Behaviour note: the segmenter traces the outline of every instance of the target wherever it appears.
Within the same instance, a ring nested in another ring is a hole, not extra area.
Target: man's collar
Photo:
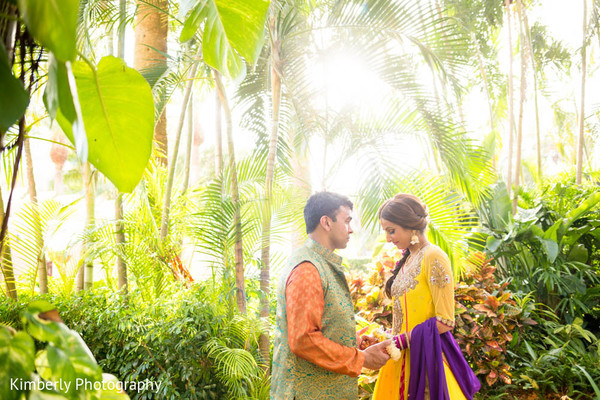
[[[306,242],[306,246],[325,258],[329,262],[337,266],[341,265],[342,261],[342,257],[338,255],[321,244],[314,240],[309,237]]]

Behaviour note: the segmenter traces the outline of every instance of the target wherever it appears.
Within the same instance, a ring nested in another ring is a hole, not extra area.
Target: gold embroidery
[[[437,321],[449,327],[454,328],[455,324],[455,322],[454,320],[446,319],[440,316],[436,316]]]
[[[402,325],[404,318],[404,311],[401,304],[401,298],[409,291],[413,289],[417,286],[418,282],[416,279],[421,271],[421,264],[426,246],[425,244],[414,256],[410,255],[407,261],[394,280],[391,290],[394,301],[392,332],[393,334],[397,334],[401,332]]]
[[[444,267],[437,258],[435,259],[432,267],[430,280],[431,284],[439,287],[440,288],[444,287],[451,282],[451,277],[446,271]]]

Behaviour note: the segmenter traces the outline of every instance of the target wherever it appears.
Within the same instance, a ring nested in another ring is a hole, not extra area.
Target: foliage
[[[184,16],[190,8],[192,13],[186,18],[180,37],[181,42],[189,41],[196,33],[202,24],[202,54],[205,62],[225,75],[236,78],[245,73],[245,65],[241,57],[243,57],[250,65],[255,63],[262,47],[264,35],[264,27],[270,0],[212,0],[208,1],[186,1],[180,10]]]
[[[544,305],[533,303],[533,296],[529,295],[519,300],[521,307],[530,310],[530,316],[537,321],[538,325],[529,329],[520,330],[515,332],[515,340],[510,344],[507,359],[512,367],[513,375],[512,387],[532,390],[542,398],[559,393],[578,399],[590,399],[593,392],[596,399],[600,394],[597,384],[600,380],[600,371],[598,367],[600,358],[600,342],[595,334],[582,327],[582,320],[578,318],[571,324],[561,324],[555,314]]]
[[[160,298],[165,290],[173,280],[178,266],[182,266],[185,272],[188,268],[180,262],[179,255],[182,250],[183,236],[189,222],[185,216],[194,212],[195,197],[192,192],[175,191],[172,200],[172,217],[167,237],[160,239],[160,225],[166,175],[164,170],[153,165],[146,170],[144,178],[134,192],[124,197],[124,215],[121,223],[125,239],[125,243],[116,243],[116,222],[110,220],[98,221],[96,227],[85,232],[77,241],[83,240],[89,243],[88,252],[83,257],[90,260],[97,260],[106,271],[106,284],[110,287],[116,289],[116,283],[112,277],[118,256],[128,265],[129,284],[132,290],[139,290],[139,294],[148,301]]]
[[[395,266],[397,260],[401,258],[401,251],[396,248],[391,248],[384,246],[379,254],[374,258],[373,263],[367,265],[367,273],[357,273],[348,277],[348,282],[351,293],[351,297],[354,304],[357,316],[369,322],[374,322],[386,329],[392,328],[392,302],[384,293],[385,284]]]
[[[536,324],[518,304],[513,297],[512,293],[506,290],[508,283],[498,284],[494,273],[496,269],[484,253],[473,253],[467,261],[471,266],[469,271],[458,284],[455,291],[456,309],[456,326],[454,335],[469,362],[473,365],[475,373],[484,377],[489,387],[499,383],[509,384],[511,380],[510,367],[506,360],[507,347],[513,339],[513,333],[524,326]]]
[[[264,377],[257,346],[257,338],[261,331],[259,322],[251,318],[233,314],[223,296],[227,296],[227,291],[222,288],[212,288],[212,281],[187,290],[177,285],[166,288],[162,298],[148,302],[135,293],[130,293],[129,304],[123,302],[121,296],[108,290],[96,289],[96,293],[87,292],[68,298],[58,296],[53,299],[65,322],[74,330],[80,332],[102,368],[113,371],[124,381],[142,382],[146,380],[162,383],[159,392],[152,392],[150,388],[134,393],[129,393],[133,399],[231,399],[235,398],[268,399],[269,381]],[[6,309],[0,309],[0,322],[14,317],[15,309],[23,306],[15,305]]]
[[[569,190],[560,183],[546,192],[548,197],[541,197],[532,208],[520,208],[514,217],[510,211],[510,201],[504,185],[500,183],[494,187],[485,206],[478,209],[483,227],[482,231],[487,237],[486,248],[499,267],[500,277],[512,279],[511,289],[525,293],[535,292],[537,302],[546,304],[556,311],[561,318],[570,323],[588,313],[597,302],[600,279],[598,272],[591,263],[590,250],[598,249],[600,219],[589,213],[600,203],[600,193],[586,190],[566,196]]]
[[[46,108],[52,118],[58,117],[59,122],[76,148],[79,156],[83,161],[88,160],[93,164],[123,191],[131,191],[139,181],[149,159],[153,133],[153,103],[149,87],[138,72],[123,65],[111,58],[103,58],[97,66],[88,61],[74,61],[78,52],[76,35],[79,12],[79,0],[62,1],[60,7],[56,1],[40,2],[29,0],[19,0],[18,7],[29,33],[50,52],[45,97]],[[9,109],[14,111],[18,108],[20,112],[7,115],[7,120],[11,124],[25,113],[23,105],[23,88],[16,84],[5,72],[10,69],[18,46],[10,43],[14,53],[0,57],[0,79],[7,82],[7,90],[1,92],[2,101],[15,103]],[[28,71],[21,71],[22,75],[38,73],[32,59]],[[20,54],[22,68],[26,68],[25,63],[26,54]],[[115,84],[119,88],[115,96],[114,89]],[[0,129],[3,133],[9,126]],[[25,34],[20,40],[29,36]]]
[[[9,65],[8,57],[4,48],[4,44],[0,44],[0,85],[3,89],[3,93],[10,93],[10,97],[5,95],[0,96],[0,109],[2,109],[2,113],[0,113],[0,132],[6,132],[10,126],[14,124],[24,114],[29,102],[29,98],[27,93],[18,79],[12,75]]]
[[[46,250],[47,241],[73,212],[77,202],[65,205],[55,200],[48,200],[41,203],[27,203],[19,211],[15,217],[8,239],[12,249],[20,255],[20,262],[24,268],[24,272],[18,284],[28,293],[33,294],[35,288],[37,275],[40,262]],[[12,265],[12,261],[6,252],[1,261],[6,265]]]
[[[121,192],[131,192],[140,180],[146,168],[151,153],[154,124],[154,107],[152,93],[148,82],[135,70],[126,66],[123,60],[110,56],[101,59],[97,66],[80,61],[74,63],[73,70],[88,144],[88,153],[89,161],[114,183]],[[77,145],[78,139],[69,118],[65,118],[63,107],[60,107],[57,116],[58,121],[69,140]],[[49,84],[47,92],[53,85]]]
[[[127,395],[117,390],[118,385],[114,376],[103,373],[85,343],[77,332],[66,327],[56,316],[55,307],[44,301],[35,301],[21,312],[21,320],[27,331],[16,331],[9,327],[0,325],[0,393],[3,399],[96,399],[129,399]],[[46,343],[45,347],[36,353],[34,339],[40,343]]]

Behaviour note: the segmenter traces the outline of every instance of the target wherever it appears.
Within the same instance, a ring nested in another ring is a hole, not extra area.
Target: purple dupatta
[[[411,371],[409,381],[408,398],[412,400],[424,400],[426,384],[428,377],[430,400],[449,400],[447,385],[443,364],[442,351],[457,382],[466,398],[472,400],[474,395],[480,388],[480,383],[465,359],[450,331],[440,335],[437,328],[436,318],[431,318],[423,323],[418,325],[412,330],[410,347],[411,359]]]

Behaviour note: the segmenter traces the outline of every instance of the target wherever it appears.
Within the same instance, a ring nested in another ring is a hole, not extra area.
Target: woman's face
[[[387,242],[391,242],[398,248],[403,250],[409,247],[411,243],[411,238],[413,235],[413,231],[402,227],[398,225],[384,219],[380,219],[380,223],[382,227],[386,234],[386,238]]]

